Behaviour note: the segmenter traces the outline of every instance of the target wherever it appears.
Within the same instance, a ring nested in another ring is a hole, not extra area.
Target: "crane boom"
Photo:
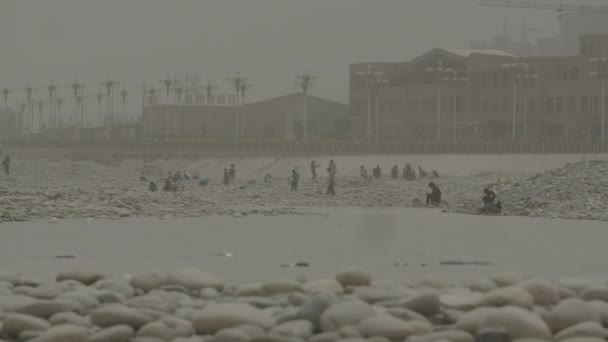
[[[608,14],[608,6],[584,5],[562,4],[542,2],[526,0],[481,0],[479,5],[500,7],[519,8],[529,9],[550,10],[554,10],[560,12],[587,12]]]

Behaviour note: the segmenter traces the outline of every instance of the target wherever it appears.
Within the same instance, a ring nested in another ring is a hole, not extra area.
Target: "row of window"
[[[421,99],[393,100],[380,101],[378,104],[378,108],[371,108],[373,114],[377,110],[379,115],[391,115],[436,113],[438,103],[436,98],[423,98]],[[459,114],[463,109],[463,98],[456,98],[450,97],[441,99],[441,113],[451,113],[455,111]],[[364,100],[353,102],[354,112],[360,115],[367,114],[368,108],[368,103]]]

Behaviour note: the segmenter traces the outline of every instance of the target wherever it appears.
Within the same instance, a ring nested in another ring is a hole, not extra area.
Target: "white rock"
[[[576,337],[595,337],[605,339],[608,335],[607,331],[600,323],[596,322],[582,322],[565,329],[564,329],[555,335],[555,339],[558,341]]]
[[[220,294],[217,289],[208,287],[200,290],[199,297],[203,299],[211,300],[216,299],[220,296]]]
[[[578,294],[587,288],[597,286],[601,284],[587,279],[579,278],[564,278],[557,281],[557,285],[568,289]]]
[[[204,288],[208,287],[212,287],[218,290],[222,290],[224,286],[224,282],[218,276],[202,270],[194,268],[181,268],[169,272],[167,279],[167,283],[180,285],[191,291],[199,291]]]
[[[29,341],[34,342],[87,342],[87,336],[88,332],[87,329],[82,327],[69,325],[58,325],[60,326],[55,326],[44,332],[34,339]]]
[[[71,301],[58,299],[56,300],[44,300],[33,302],[15,310],[17,312],[29,315],[43,318],[47,319],[55,314],[63,312],[72,312],[77,310],[79,306]]]
[[[454,342],[474,342],[474,337],[469,333],[464,331],[456,330],[444,330],[442,331],[438,331],[427,334],[421,336],[424,341],[431,342],[447,341]]]
[[[134,275],[129,281],[130,285],[137,289],[141,289],[147,292],[153,290],[157,289],[167,284],[167,280],[165,275],[159,272],[152,271],[148,272]]]
[[[89,318],[84,317],[72,312],[61,312],[63,313],[58,313],[50,317],[49,321],[53,326],[58,325],[62,325],[66,324],[87,327],[91,326],[91,324],[88,319]]]
[[[101,273],[93,270],[82,268],[75,269],[67,270],[60,272],[55,279],[59,282],[66,280],[75,280],[81,283],[86,285],[90,285],[104,278],[104,275]]]
[[[104,290],[119,294],[125,298],[129,298],[135,296],[135,288],[130,285],[130,283],[123,279],[108,278],[110,279],[103,279],[95,283],[94,287],[101,290]]]
[[[488,306],[500,307],[501,306],[517,306],[528,309],[532,308],[534,301],[534,299],[529,292],[518,286],[507,286],[509,287],[504,287],[493,290],[487,293],[483,301],[483,305]]]
[[[591,308],[599,314],[601,324],[605,326],[608,326],[608,304],[607,302],[596,300],[592,300],[594,301],[589,301],[588,304]]]
[[[218,332],[215,336],[218,342],[246,342],[250,341],[251,337],[247,332],[237,327],[232,328],[223,329]]]
[[[519,285],[533,296],[535,304],[543,306],[552,305],[558,303],[560,299],[560,292],[558,287],[554,284],[547,280],[539,278],[534,278],[522,281]]]
[[[296,337],[301,338],[305,340],[309,339],[313,334],[313,326],[311,322],[307,320],[293,320],[281,324],[271,330],[271,334],[276,334],[289,337]]]
[[[330,306],[321,316],[320,320],[322,331],[334,331],[344,326],[351,325],[356,325],[364,319],[369,317],[375,315],[375,312],[371,306],[364,302],[359,300],[349,300]]]
[[[599,300],[606,302],[608,302],[608,287],[606,286],[600,285],[602,286],[593,286],[585,288],[580,294],[581,299],[586,300],[584,301]]]
[[[587,337],[577,337],[575,338],[571,338],[562,340],[559,342],[605,342],[606,340],[601,338]]]
[[[601,321],[601,317],[598,312],[593,309],[589,304],[579,299],[572,298],[561,301],[558,305],[551,310],[546,318],[548,324],[555,333],[579,323],[590,321],[599,322]]]
[[[524,275],[518,272],[506,272],[502,273],[499,273],[492,276],[489,278],[499,287],[506,287],[515,285],[525,279]]]
[[[142,327],[137,333],[137,337],[151,337],[160,339],[165,341],[169,341],[176,337],[174,331],[167,326],[167,325],[160,321],[154,321],[156,322],[151,322]]]
[[[338,282],[334,279],[323,279],[319,280],[306,283],[304,286],[305,291],[310,294],[324,294],[338,296],[344,294],[344,287]]]
[[[419,321],[414,321],[406,322],[394,317],[386,315],[379,315],[366,318],[358,325],[358,329],[362,332],[365,337],[373,337],[378,336],[387,338],[391,340],[402,340],[412,335],[420,335],[427,334],[433,331],[432,326]]]
[[[151,321],[149,317],[139,312],[134,309],[118,305],[110,305],[96,310],[91,313],[90,319],[93,324],[102,327],[108,327],[118,325],[127,325],[132,327],[137,330],[138,329]]]
[[[441,294],[439,297],[441,305],[447,308],[469,311],[481,305],[484,299],[484,295],[476,292],[471,293],[451,293]]]
[[[498,287],[495,282],[491,280],[486,278],[487,279],[480,279],[474,282],[468,287],[473,291],[485,293],[489,292],[497,288]]]
[[[134,335],[134,331],[132,327],[125,325],[118,325],[100,330],[92,334],[88,338],[88,342],[128,342]]]
[[[341,337],[338,333],[334,332],[326,332],[324,333],[316,334],[309,339],[309,342],[337,342]]]
[[[48,330],[51,326],[47,321],[37,317],[22,314],[12,313],[6,316],[3,322],[2,327],[2,334],[11,337],[17,337],[21,332],[29,330],[40,331]]]
[[[371,283],[371,276],[369,273],[356,268],[350,268],[338,273],[335,277],[336,281],[340,283],[343,287],[354,286],[369,286]]]
[[[400,306],[412,310],[421,314],[428,317],[432,316],[440,312],[440,300],[438,295],[434,293],[418,293],[404,299],[400,302]]]
[[[248,324],[258,326],[266,330],[274,326],[275,322],[269,314],[263,311],[246,304],[236,303],[218,303],[206,305],[203,310],[195,314],[193,318],[193,324],[195,331],[199,334],[212,334],[222,329],[234,327],[239,325]]]
[[[465,314],[460,317],[455,326],[457,329],[467,331],[472,334],[476,334],[479,329],[483,327],[503,328],[507,330],[513,339],[524,338],[532,338],[549,339],[552,337],[551,332],[546,323],[537,314],[518,307],[509,306],[500,308],[479,308]]]
[[[303,292],[303,288],[301,284],[295,280],[289,279],[275,279],[277,280],[270,281],[263,284],[260,289],[260,293],[264,296],[271,296],[295,292]]]
[[[0,295],[0,310],[7,312],[15,311],[17,309],[25,306],[32,303],[36,302],[35,299],[28,296],[11,294],[9,295]]]

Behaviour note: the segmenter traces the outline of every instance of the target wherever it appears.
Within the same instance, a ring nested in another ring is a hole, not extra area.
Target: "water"
[[[605,222],[557,220],[510,217],[487,217],[447,214],[434,210],[398,209],[310,209],[311,215],[264,217],[213,217],[190,219],[171,219],[83,220],[2,224],[2,238],[0,242],[0,268],[46,279],[66,267],[85,266],[111,273],[132,273],[154,269],[167,270],[175,267],[194,266],[214,272],[230,282],[255,281],[284,276],[306,275],[310,279],[329,276],[348,266],[358,266],[371,271],[375,279],[396,280],[414,280],[427,277],[457,281],[470,280],[499,271],[517,270],[540,276],[555,278],[566,276],[603,277],[608,256],[606,250],[608,227]],[[491,265],[440,265],[441,260],[457,255],[491,263]],[[309,262],[310,268],[285,268],[280,265],[299,261]]]

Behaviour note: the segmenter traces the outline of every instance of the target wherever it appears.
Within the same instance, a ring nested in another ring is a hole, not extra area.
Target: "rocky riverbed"
[[[314,280],[285,278],[265,280],[257,283],[228,284],[218,276],[197,268],[179,268],[167,272],[153,271],[129,275],[106,275],[91,269],[78,268],[60,272],[53,281],[47,282],[8,272],[0,272],[0,335],[6,341],[59,342],[206,342],[338,342],[441,341],[472,342],[476,340],[522,341],[602,342],[608,337],[608,286],[603,281],[575,278],[553,280],[533,278],[517,273],[504,273],[461,284],[448,284],[435,281],[422,281],[414,284],[373,280],[368,272],[358,269],[347,269],[327,278]]]
[[[164,217],[190,217],[214,215],[227,215],[234,216],[299,214],[302,207],[423,207],[429,180],[404,181],[385,178],[375,181],[367,181],[347,171],[339,172],[336,188],[337,196],[325,196],[326,180],[321,172],[319,182],[311,182],[306,171],[300,170],[303,176],[298,193],[290,191],[286,175],[275,175],[272,186],[265,185],[261,178],[237,175],[238,181],[235,187],[222,186],[220,177],[211,178],[208,186],[199,186],[196,181],[185,181],[180,192],[148,192],[148,183],[138,180],[141,171],[162,187],[159,175],[179,168],[166,161],[162,165],[132,160],[127,162],[110,164],[87,161],[30,159],[14,162],[12,176],[0,176],[0,218],[4,221],[17,221],[41,219],[51,220],[77,218]],[[608,165],[607,161],[591,161],[566,165],[562,168],[537,174],[489,172],[464,175],[442,174],[440,179],[434,180],[440,187],[443,193],[442,209],[446,211],[477,214],[481,203],[481,191],[485,186],[497,190],[503,201],[505,215],[511,215],[577,219],[608,220],[608,187],[605,181]],[[179,169],[195,174],[199,172],[196,165],[186,166],[180,165]]]

